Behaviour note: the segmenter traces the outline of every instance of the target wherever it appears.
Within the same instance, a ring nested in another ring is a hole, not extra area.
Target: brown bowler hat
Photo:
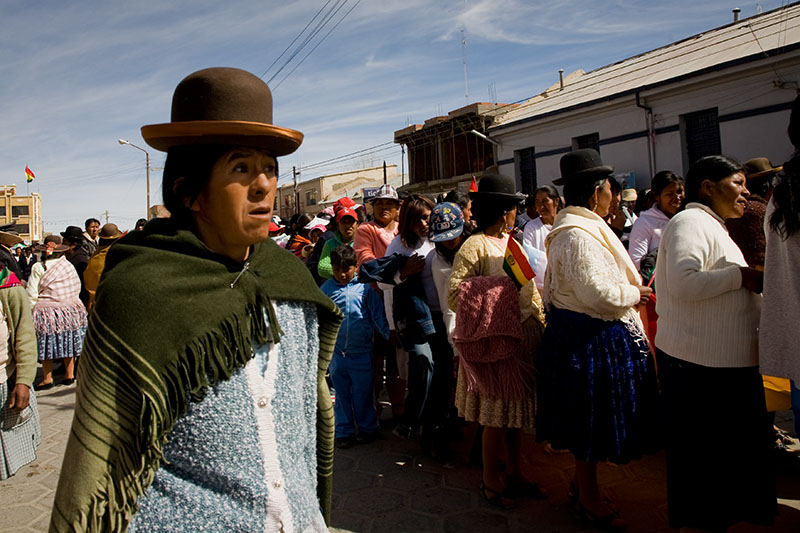
[[[101,229],[97,237],[101,240],[115,240],[125,235],[126,234],[120,231],[117,225],[112,223],[106,223]]]
[[[747,179],[753,179],[770,176],[776,174],[782,170],[783,166],[774,167],[771,163],[768,158],[760,157],[746,161],[743,166],[745,174]]]
[[[160,151],[166,151],[175,146],[203,144],[215,144],[251,147],[265,149],[276,157],[293,153],[304,140],[301,132],[272,125],[272,94],[267,84],[255,75],[240,69],[219,67],[201,70],[187,76],[176,87],[172,101],[171,122],[162,124],[146,125],[141,128],[142,136],[149,145]]]

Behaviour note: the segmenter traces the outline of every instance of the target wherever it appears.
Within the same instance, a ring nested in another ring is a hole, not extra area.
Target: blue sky
[[[119,0],[73,2],[0,0],[0,181],[26,193],[24,170],[26,163],[38,176],[28,190],[41,194],[46,231],[55,232],[108,211],[110,220],[127,229],[145,213],[145,154],[116,142],[120,137],[149,150],[151,157],[151,203],[160,203],[160,181],[164,155],[143,143],[140,126],[168,121],[173,87],[189,73],[210,66],[234,66],[261,75],[325,4],[325,0],[274,1],[236,0]],[[787,4],[783,1],[741,2],[720,1],[584,0],[549,1],[491,0],[340,0],[341,10],[310,44],[272,81],[275,124],[302,131],[307,137],[298,152],[280,160],[282,174],[297,164],[303,180],[334,172],[381,164],[383,160],[400,165],[400,146],[390,145],[303,173],[302,167],[392,141],[395,130],[476,101],[490,101],[490,84],[500,102],[513,102],[535,95],[558,80],[557,71],[591,70],[730,22],[732,7],[740,7],[743,18]],[[465,97],[461,39],[461,28],[465,28],[469,97]],[[340,18],[342,22],[295,71],[283,79]]]

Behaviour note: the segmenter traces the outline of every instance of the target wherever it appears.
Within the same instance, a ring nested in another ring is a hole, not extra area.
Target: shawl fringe
[[[314,284],[303,264],[268,240],[255,245],[245,266],[210,251],[191,232],[176,226],[170,219],[152,221],[145,230],[124,237],[110,249],[87,330],[78,377],[75,413],[52,513],[50,532],[124,531],[135,514],[138,501],[153,480],[164,458],[164,446],[178,418],[186,411],[189,403],[202,400],[208,388],[227,379],[253,357],[253,346],[281,340],[281,333],[271,299],[314,303],[319,315],[319,347],[317,375],[317,493],[324,518],[330,520],[333,452],[333,409],[325,377],[343,314]]]
[[[125,531],[136,510],[138,500],[152,482],[164,458],[163,447],[178,418],[187,410],[189,401],[198,402],[202,400],[207,389],[230,378],[234,371],[244,366],[253,356],[252,345],[278,341],[282,332],[277,323],[273,306],[268,296],[261,294],[256,299],[256,304],[247,306],[246,314],[232,316],[224,320],[219,326],[191,342],[183,354],[166,368],[162,385],[147,388],[143,396],[133,389],[117,388],[118,402],[125,404],[140,404],[137,425],[139,435],[127,443],[118,441],[112,450],[117,456],[118,469],[110,467],[99,482],[87,509],[78,513],[75,521],[66,526],[68,531],[97,531],[120,532]],[[96,383],[92,381],[105,381],[103,373],[121,370],[106,367],[94,347],[87,346],[84,352],[84,364],[79,366],[81,393],[88,393],[91,387],[106,387],[111,383]],[[95,327],[94,337],[100,339],[111,333],[100,331],[102,322],[95,316],[89,328]],[[89,364],[95,365],[94,378],[86,382],[87,377],[80,369]],[[264,310],[267,314],[271,327],[263,319]]]

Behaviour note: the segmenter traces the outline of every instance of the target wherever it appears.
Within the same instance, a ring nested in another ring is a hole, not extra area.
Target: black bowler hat
[[[561,178],[553,181],[557,185],[563,185],[570,181],[587,179],[591,178],[600,179],[613,173],[613,167],[608,165],[604,165],[598,152],[593,149],[579,149],[568,153],[563,156],[560,161]]]
[[[212,144],[239,146],[266,149],[275,157],[290,154],[298,148],[304,138],[301,132],[273,125],[272,94],[266,83],[256,76],[243,70],[234,68],[208,68],[189,75],[178,84],[173,95],[171,114],[171,122],[141,127],[142,136],[149,145],[161,151],[168,151],[172,146]]]
[[[514,179],[507,176],[496,174],[487,174],[482,177],[478,183],[478,192],[469,192],[470,198],[474,199],[479,198],[503,198],[515,200],[524,200],[527,195],[516,192],[516,184]]]
[[[76,243],[81,243],[83,239],[83,232],[80,227],[74,226],[68,226],[64,232],[60,232],[63,239],[69,242]]]

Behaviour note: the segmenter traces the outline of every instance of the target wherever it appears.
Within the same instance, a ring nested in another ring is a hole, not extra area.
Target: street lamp
[[[150,218],[150,160],[149,153],[144,149],[126,140],[122,139],[118,139],[118,143],[121,145],[128,145],[141,151],[145,153],[146,157],[146,164],[147,186],[147,206],[146,219],[149,220]]]

